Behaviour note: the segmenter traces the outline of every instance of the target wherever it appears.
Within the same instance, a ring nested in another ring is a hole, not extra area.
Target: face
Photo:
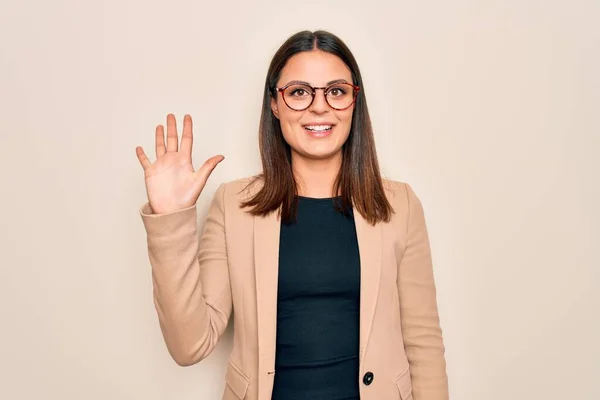
[[[271,108],[275,116],[280,122],[281,128],[285,141],[290,145],[292,152],[292,162],[299,157],[306,159],[326,159],[341,157],[341,149],[350,132],[354,103],[343,111],[330,107],[325,98],[324,90],[317,89],[314,100],[310,106],[304,110],[298,111],[289,108],[283,98],[283,93],[277,92],[277,96],[271,100]],[[276,87],[283,87],[294,81],[304,82],[313,87],[327,87],[330,82],[337,81],[352,83],[352,73],[342,60],[335,55],[318,50],[299,53],[290,58],[282,71]],[[343,95],[341,90],[349,90],[352,96],[352,87],[341,85],[339,89],[333,88],[329,95],[330,102],[337,108],[336,99]],[[301,97],[307,95],[300,90],[293,93],[288,92],[287,101],[295,108],[302,108],[294,105],[302,103]]]

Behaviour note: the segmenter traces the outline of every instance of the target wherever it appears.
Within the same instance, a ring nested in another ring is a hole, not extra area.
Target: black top
[[[297,222],[291,224],[281,223],[279,260],[275,378],[272,400],[358,400],[360,280],[359,250],[353,216],[347,217],[336,211],[331,198],[322,199],[299,197]]]

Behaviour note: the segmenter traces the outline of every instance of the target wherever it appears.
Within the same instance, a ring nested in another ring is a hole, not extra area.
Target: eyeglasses
[[[302,111],[310,107],[314,101],[316,95],[316,91],[320,89],[324,90],[325,100],[330,107],[336,110],[344,110],[350,107],[354,102],[360,87],[346,82],[338,82],[325,87],[313,87],[306,84],[292,83],[280,88],[274,88],[281,94],[285,104],[291,109],[297,111]]]

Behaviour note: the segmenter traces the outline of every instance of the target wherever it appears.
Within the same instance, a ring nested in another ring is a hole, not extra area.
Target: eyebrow
[[[297,80],[293,80],[281,86],[282,87],[292,84],[302,84],[310,86],[312,86],[309,82]],[[326,83],[326,87],[327,86],[337,83],[350,83],[345,79],[335,79],[337,80],[333,80]]]

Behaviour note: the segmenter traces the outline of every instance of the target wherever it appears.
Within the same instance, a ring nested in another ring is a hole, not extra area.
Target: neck
[[[342,164],[342,151],[333,156],[325,159],[311,159],[303,157],[295,153],[292,153],[292,166],[293,172],[298,184],[298,194],[307,197],[319,198],[332,197],[338,195],[333,193],[333,186]]]

